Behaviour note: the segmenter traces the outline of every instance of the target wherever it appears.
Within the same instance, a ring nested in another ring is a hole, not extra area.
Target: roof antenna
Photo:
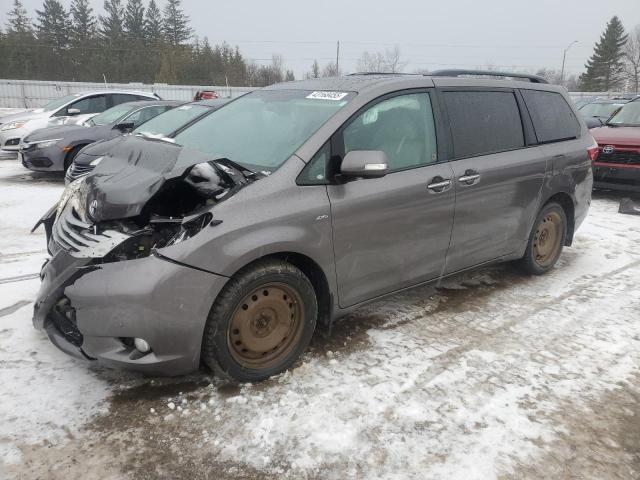
[[[103,81],[104,79],[105,90],[108,89],[107,82],[107,80],[105,75],[103,72]]]

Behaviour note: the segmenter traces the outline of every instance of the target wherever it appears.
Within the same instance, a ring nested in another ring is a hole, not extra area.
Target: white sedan
[[[159,99],[158,95],[148,92],[141,92],[104,90],[94,92],[78,93],[54,99],[43,107],[6,116],[0,118],[0,147],[4,153],[17,153],[21,139],[35,130],[65,123],[70,120],[77,124],[118,104],[140,100],[155,100]]]

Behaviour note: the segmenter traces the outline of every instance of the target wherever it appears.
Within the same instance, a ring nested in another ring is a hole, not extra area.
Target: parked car
[[[170,139],[182,129],[206,115],[211,113],[226,104],[230,100],[222,99],[185,104],[159,115],[139,126],[132,131],[132,135],[140,135],[148,138],[165,139]],[[105,159],[103,148],[97,146],[89,151],[82,151],[75,157],[65,176],[65,182],[69,183],[91,172],[97,164]],[[104,148],[108,150],[110,144],[106,143]]]
[[[124,103],[111,108],[86,121],[80,126],[62,126],[40,129],[26,136],[20,143],[18,157],[26,168],[36,171],[66,171],[79,151],[86,146],[96,141],[108,139],[127,133],[154,117],[181,104],[177,101],[147,100],[144,101]]]
[[[594,137],[600,146],[597,159],[594,163],[594,184],[596,188],[635,191],[640,191],[640,100],[635,100],[626,104],[601,127],[591,130]]]
[[[215,91],[211,90],[203,90],[201,91],[197,91],[194,98],[194,101],[219,99],[219,94]]]
[[[593,102],[594,101],[598,100],[598,97],[594,97],[588,96],[590,97],[582,97],[574,98],[572,99],[574,103],[575,106],[578,110],[583,107],[583,106]]]
[[[625,99],[600,99],[579,107],[579,112],[584,119],[589,128],[596,128],[601,126],[618,110],[629,101]]]
[[[79,93],[55,99],[43,107],[25,112],[3,117],[0,121],[0,148],[6,152],[18,153],[19,145],[24,137],[35,130],[57,124],[59,120],[69,117],[77,117],[78,121],[83,121],[92,116],[122,103],[140,100],[159,100],[158,96],[148,92],[139,92],[108,90],[87,93]]]
[[[196,370],[201,363],[238,381],[259,381],[291,367],[308,345],[318,322],[329,322],[381,297],[488,263],[515,260],[529,274],[543,274],[552,268],[588,213],[592,187],[592,159],[598,147],[563,89],[529,76],[516,81],[408,75],[361,75],[284,83],[257,90],[196,121],[167,141],[132,134],[85,148],[105,157],[91,174],[69,185],[59,203],[41,220],[47,230],[52,258],[41,271],[42,285],[35,304],[34,323],[62,350],[77,357],[153,373],[176,375]]]

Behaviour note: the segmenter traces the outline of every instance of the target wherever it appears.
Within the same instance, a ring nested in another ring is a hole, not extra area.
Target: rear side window
[[[112,105],[115,106],[123,103],[135,101],[140,100],[150,100],[146,97],[141,97],[136,95],[130,94],[112,94],[111,97]]]
[[[564,98],[561,94],[553,92],[530,90],[521,90],[523,96],[531,117],[539,143],[546,143],[577,138],[580,132],[580,125],[576,117]]]
[[[455,158],[461,158],[475,156],[511,150],[524,147],[524,137],[521,118],[515,95],[511,92],[479,91],[450,91],[442,93],[448,113],[454,145]]]

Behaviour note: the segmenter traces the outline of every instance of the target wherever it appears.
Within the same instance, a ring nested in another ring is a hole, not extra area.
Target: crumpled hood
[[[97,222],[107,220],[128,218],[138,215],[146,204],[168,180],[181,177],[188,172],[191,166],[210,161],[212,157],[201,152],[158,140],[150,140],[136,136],[125,136],[87,147],[91,155],[97,155],[99,151],[105,159],[96,166],[94,171],[82,181],[79,191],[80,200],[84,205],[92,220]]]

